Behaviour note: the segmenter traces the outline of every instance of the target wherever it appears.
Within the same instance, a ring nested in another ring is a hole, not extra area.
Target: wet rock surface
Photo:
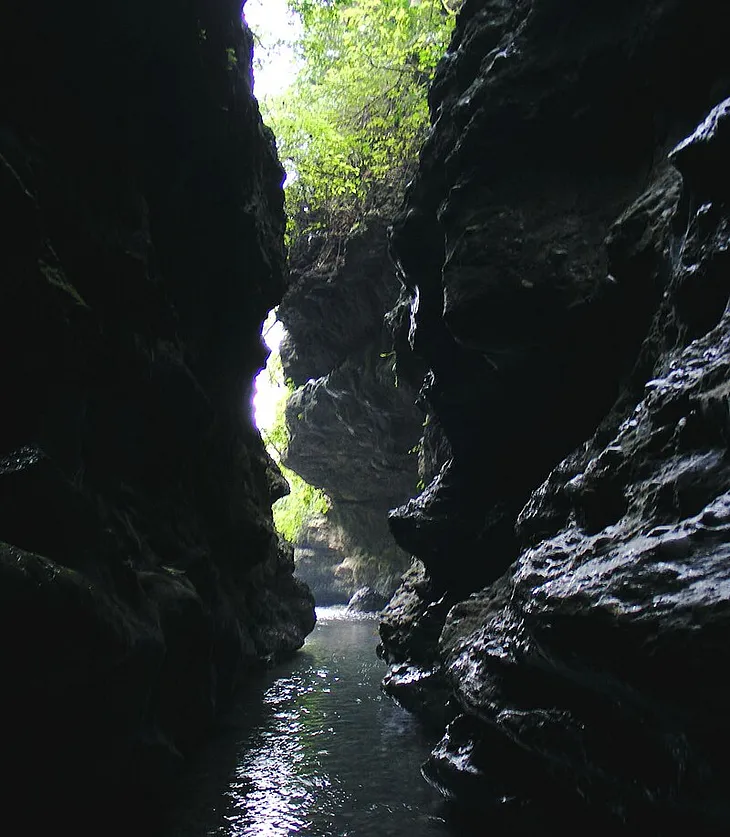
[[[407,324],[385,314],[397,301],[400,287],[387,252],[387,230],[383,221],[374,216],[342,241],[313,239],[308,245],[301,240],[291,257],[291,284],[277,312],[288,333],[281,350],[284,373],[298,387],[287,403],[286,416],[291,439],[284,462],[308,482],[324,490],[334,505],[327,517],[334,536],[340,540],[352,574],[351,594],[360,586],[372,586],[382,595],[391,595],[410,559],[393,541],[387,525],[387,510],[409,498],[418,481],[418,456],[414,448],[421,432],[422,414],[414,405],[416,393],[396,368],[394,346]]]
[[[293,578],[293,553],[277,541],[269,509],[278,481],[250,418],[251,380],[266,358],[260,339],[261,321],[283,292],[283,176],[250,90],[251,33],[242,28],[237,2],[196,2],[175,10],[164,1],[102,5],[76,0],[65,4],[5,4],[0,37],[0,202],[4,237],[0,255],[0,662],[4,685],[0,702],[7,819],[20,812],[30,834],[45,820],[114,831],[107,811],[124,812],[153,802],[247,677],[247,670],[298,649],[314,624],[313,601],[305,586]]]
[[[383,653],[393,665],[385,685],[404,705],[433,717],[440,701],[448,727],[425,769],[429,779],[446,794],[478,809],[535,806],[566,823],[574,815],[605,826],[668,833],[678,823],[720,832],[729,824],[724,757],[730,737],[723,707],[730,594],[727,577],[728,300],[728,75],[714,6],[682,2],[592,3],[467,2],[430,94],[434,128],[392,239],[402,278],[413,293],[411,346],[429,365],[424,394],[451,453],[424,493],[392,513],[393,534],[424,566],[407,579],[382,616]]]
[[[348,603],[348,610],[363,613],[375,613],[383,609],[387,603],[388,599],[370,587],[360,587],[353,595]]]
[[[328,606],[348,603],[356,588],[353,571],[345,551],[345,539],[338,528],[332,525],[327,516],[316,516],[306,522],[297,539],[294,549],[296,576],[307,584],[315,597],[318,606]]]

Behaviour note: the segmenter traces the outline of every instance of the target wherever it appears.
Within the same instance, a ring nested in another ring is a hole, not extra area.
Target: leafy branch
[[[286,189],[290,240],[315,232],[330,238],[342,238],[371,210],[381,208],[381,201],[398,202],[405,181],[397,173],[411,166],[429,125],[425,87],[447,43],[453,21],[447,0],[289,0],[290,8],[302,17],[301,35],[294,46],[301,63],[296,81],[285,93],[262,103],[264,114],[277,137],[280,156],[289,175]]]

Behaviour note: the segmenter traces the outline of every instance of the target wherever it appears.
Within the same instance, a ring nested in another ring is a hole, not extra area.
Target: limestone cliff
[[[408,565],[408,555],[394,543],[387,525],[387,510],[409,498],[418,481],[418,458],[414,449],[421,431],[422,415],[415,405],[415,393],[407,379],[401,377],[395,360],[394,341],[399,320],[385,315],[398,299],[399,287],[389,256],[386,225],[376,215],[341,242],[323,238],[299,242],[291,257],[291,283],[277,314],[288,331],[281,349],[284,372],[298,388],[287,403],[287,423],[291,436],[285,463],[311,484],[324,489],[334,504],[326,519],[344,559],[334,583],[351,594],[363,584],[374,588],[390,596]],[[315,588],[327,596],[332,583]]]
[[[552,810],[564,828],[569,813],[612,828],[649,822],[655,833],[670,833],[668,821],[683,817],[697,828],[728,826],[726,751],[730,742],[723,686],[730,606],[727,566],[730,322],[724,312],[728,297],[728,188],[730,71],[718,8],[709,2],[641,0],[588,3],[571,0],[467,0],[429,96],[434,126],[392,238],[402,281],[411,291],[411,348],[429,365],[424,393],[451,454],[423,494],[391,513],[392,530],[399,544],[419,559],[385,615],[380,631],[391,670],[385,686],[405,704],[448,726],[425,771],[444,792],[481,809]]]
[[[77,832],[97,802],[129,791],[120,814],[177,768],[245,678],[247,668],[299,648],[314,622],[311,595],[292,575],[293,559],[273,532],[270,505],[279,484],[250,417],[251,380],[266,358],[260,339],[260,322],[283,293],[283,176],[251,91],[251,40],[235,0],[197,0],[183,5],[157,0],[105,4],[83,0],[29,4],[5,2],[0,27],[0,197],[3,239],[0,256],[0,640],[2,759],[6,821],[17,804],[29,833],[35,833],[35,818],[50,818],[58,828],[71,815]]]

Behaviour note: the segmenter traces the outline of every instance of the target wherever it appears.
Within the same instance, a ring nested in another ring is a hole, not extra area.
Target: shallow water
[[[430,748],[417,723],[378,689],[385,665],[376,658],[377,622],[374,618],[349,616],[343,608],[320,608],[317,627],[295,658],[262,676],[259,686],[251,690],[224,733],[202,758],[188,789],[185,802],[165,837],[290,837],[432,837],[451,834],[444,820],[440,796],[422,780],[419,769]]]

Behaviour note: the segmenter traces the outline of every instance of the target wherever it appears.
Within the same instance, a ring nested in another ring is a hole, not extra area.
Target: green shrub
[[[261,429],[261,434],[268,451],[279,467],[290,486],[290,494],[274,503],[273,508],[274,525],[276,529],[284,538],[295,543],[308,520],[313,516],[326,513],[330,506],[329,500],[323,492],[307,483],[297,474],[282,464],[289,441],[289,436],[285,419],[285,408],[287,399],[293,390],[293,384],[285,381],[279,351],[272,351],[263,374],[268,375],[270,387],[277,391],[274,422],[267,428]]]
[[[280,156],[289,174],[286,192],[291,236],[318,230],[331,236],[344,235],[372,208],[394,196],[400,197],[428,125],[426,90],[437,61],[445,50],[453,19],[442,0],[290,0],[290,7],[302,17],[302,34],[295,46],[302,66],[293,85],[280,95],[262,103],[264,115],[276,135]]]
[[[284,538],[292,542],[296,543],[306,523],[315,515],[326,514],[330,507],[329,500],[322,491],[307,483],[297,474],[279,463],[282,472],[290,485],[291,493],[273,504],[273,512],[275,528]]]

